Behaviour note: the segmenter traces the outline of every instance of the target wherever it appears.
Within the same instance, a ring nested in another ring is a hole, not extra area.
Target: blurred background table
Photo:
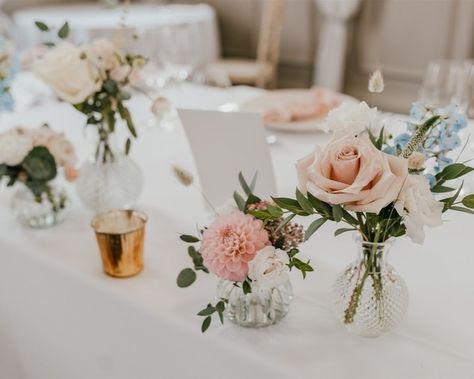
[[[163,54],[174,54],[174,50],[179,46],[181,54],[186,54],[186,60],[195,67],[203,66],[216,60],[220,55],[220,49],[216,15],[214,9],[206,4],[188,5],[171,5],[133,4],[127,9],[126,28],[124,35],[125,43],[136,53],[141,53],[151,59],[157,61],[163,58]],[[76,4],[47,5],[26,8],[17,10],[13,15],[15,27],[19,32],[17,42],[20,49],[26,49],[54,39],[55,33],[41,32],[35,25],[35,21],[40,21],[57,31],[67,20],[71,30],[70,38],[73,43],[85,42],[98,37],[114,37],[117,32],[117,26],[120,22],[123,12],[121,7],[111,9],[97,4]]]

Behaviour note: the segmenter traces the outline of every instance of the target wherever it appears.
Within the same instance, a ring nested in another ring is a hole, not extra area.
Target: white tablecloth
[[[214,277],[201,275],[192,287],[180,290],[175,283],[177,272],[190,265],[185,247],[178,239],[179,234],[195,230],[195,221],[203,219],[204,211],[198,189],[181,187],[172,175],[169,164],[178,163],[194,172],[194,166],[184,134],[180,128],[171,133],[141,128],[141,137],[134,146],[133,155],[145,173],[145,189],[138,205],[151,217],[147,229],[144,272],[135,278],[123,280],[109,278],[102,273],[97,246],[89,222],[92,215],[82,207],[75,197],[72,212],[66,222],[50,230],[27,230],[16,224],[7,208],[13,191],[2,189],[0,196],[0,377],[11,379],[199,378],[256,378],[348,378],[352,379],[447,378],[470,379],[474,372],[474,253],[472,245],[473,217],[465,214],[450,214],[442,227],[430,230],[424,246],[418,246],[403,238],[398,240],[391,253],[391,261],[405,279],[410,291],[410,308],[403,323],[394,331],[376,339],[365,339],[347,333],[335,320],[331,312],[331,286],[338,272],[355,258],[355,246],[348,235],[333,238],[333,226],[325,226],[302,248],[302,255],[311,258],[316,270],[304,282],[297,273],[292,274],[295,296],[288,316],[275,326],[258,330],[240,328],[228,322],[223,326],[213,325],[205,335],[200,334],[200,318],[195,314],[213,298],[216,282]],[[82,117],[69,106],[47,101],[40,106],[5,117],[1,130],[18,123],[36,125],[47,120],[54,128],[63,129],[76,143],[82,155],[90,149],[83,136]],[[323,134],[278,134],[278,142],[271,149],[280,195],[292,194],[296,181],[293,162],[329,137]],[[170,96],[183,105],[213,108],[232,100],[242,100],[258,95],[258,91],[249,88],[215,89],[188,85]],[[138,125],[144,125],[149,115],[147,101],[137,96],[130,104]]]
[[[213,8],[205,4],[191,5],[168,5],[164,6],[148,4],[132,4],[129,8],[126,19],[128,45],[135,52],[141,53],[151,59],[157,59],[164,50],[176,48],[175,44],[187,45],[190,62],[196,65],[202,65],[215,61],[220,55],[219,39],[218,35],[216,14]],[[55,37],[54,33],[43,33],[34,25],[35,21],[40,21],[57,30],[68,20],[71,30],[70,38],[74,42],[81,43],[100,36],[112,37],[116,31],[121,19],[122,11],[120,7],[111,9],[102,7],[98,4],[62,4],[28,8],[17,11],[13,16],[17,32],[19,48],[23,49],[31,47],[43,42],[51,41]]]

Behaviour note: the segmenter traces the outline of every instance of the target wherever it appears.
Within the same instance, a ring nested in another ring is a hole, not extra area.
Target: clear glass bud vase
[[[293,298],[293,291],[291,283],[288,278],[286,281],[276,287],[260,289],[252,288],[252,293],[244,294],[241,288],[235,287],[234,282],[223,280],[220,281],[217,288],[217,299],[228,299],[224,313],[225,317],[232,322],[240,326],[256,328],[269,326],[274,324],[281,320],[288,312],[290,304]]]
[[[17,221],[24,226],[32,228],[46,228],[51,227],[63,221],[66,217],[69,211],[70,203],[66,191],[61,187],[57,185],[50,185],[47,193],[43,193],[39,198],[35,197],[31,191],[26,186],[22,185],[14,194],[11,203],[11,209],[14,216]]]
[[[136,201],[142,192],[143,182],[143,175],[140,168],[131,158],[112,147],[107,139],[105,146],[103,141],[99,141],[95,156],[85,162],[81,168],[79,178],[76,185],[78,196],[87,208],[97,213],[115,209],[123,209],[130,208]]]
[[[393,239],[389,240],[384,243],[372,243],[363,241],[358,234],[355,239],[358,251],[358,258],[351,264],[338,276],[333,288],[333,296],[335,304],[335,313],[338,320],[345,325],[349,331],[364,337],[376,337],[391,330],[401,322],[407,310],[409,301],[408,289],[403,279],[387,261],[388,252],[393,244]]]

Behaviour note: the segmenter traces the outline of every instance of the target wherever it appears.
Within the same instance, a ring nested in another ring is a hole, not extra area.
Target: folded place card
[[[277,194],[274,173],[263,124],[259,115],[250,113],[208,111],[179,109],[178,112],[188,138],[200,178],[203,194],[213,207],[218,207],[230,199],[235,189],[240,187],[238,181],[238,175],[241,171],[249,182],[257,171],[258,179],[255,193],[264,197]]]

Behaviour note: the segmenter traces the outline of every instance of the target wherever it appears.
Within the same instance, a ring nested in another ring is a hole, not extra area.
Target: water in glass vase
[[[56,185],[50,185],[48,193],[44,193],[37,199],[30,190],[25,186],[20,187],[13,196],[11,204],[11,209],[14,216],[17,221],[24,226],[32,228],[46,228],[51,227],[63,221],[66,217],[69,211],[70,202],[64,189]]]
[[[367,337],[376,337],[392,329],[401,322],[407,310],[409,301],[408,290],[404,280],[387,261],[388,252],[393,243],[393,239],[380,243],[365,242],[358,235],[355,239],[358,247],[358,258],[339,275],[333,287],[333,296],[335,304],[335,313],[338,320],[345,325],[350,332]]]
[[[252,288],[252,293],[244,294],[241,288],[236,287],[233,282],[222,280],[219,283],[217,289],[217,296],[218,300],[224,298],[228,300],[224,314],[227,319],[240,326],[257,328],[272,325],[281,320],[288,312],[290,304],[293,298],[293,292],[291,283],[288,279],[283,283],[275,287],[262,289]]]

